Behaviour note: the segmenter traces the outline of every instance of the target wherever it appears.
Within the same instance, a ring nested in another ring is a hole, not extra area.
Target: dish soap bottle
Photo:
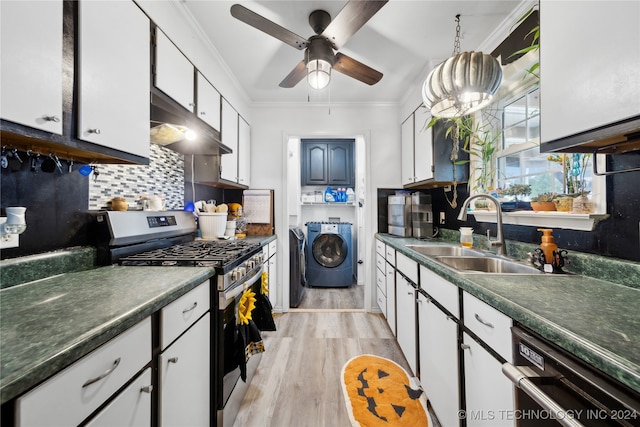
[[[554,238],[552,235],[553,229],[538,229],[539,232],[540,230],[543,234],[541,238],[541,242],[540,247],[543,252],[545,259],[545,264],[544,268],[545,272],[551,272],[553,269],[553,263],[555,255],[554,252],[558,251],[558,246],[554,242]]]

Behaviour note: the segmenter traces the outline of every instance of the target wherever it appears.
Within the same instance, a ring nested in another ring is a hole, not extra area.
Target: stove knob
[[[238,274],[238,280],[246,275],[246,268],[245,266],[241,266],[237,268]]]

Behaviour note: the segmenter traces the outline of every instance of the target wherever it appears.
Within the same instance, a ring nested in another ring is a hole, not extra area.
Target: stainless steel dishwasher
[[[503,364],[503,372],[516,386],[516,410],[513,416],[519,427],[539,426],[640,426],[640,394],[591,367],[533,333],[517,326],[512,327],[514,364],[507,363]]]

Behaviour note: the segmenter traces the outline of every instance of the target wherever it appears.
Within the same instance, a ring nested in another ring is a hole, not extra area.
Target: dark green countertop
[[[213,268],[197,267],[132,267],[109,266],[85,271],[68,273],[0,290],[0,393],[1,403],[7,402],[80,358],[137,323],[214,275]]]
[[[537,275],[460,274],[404,246],[411,244],[435,244],[452,242],[424,241],[378,234],[378,239],[392,246],[398,251],[428,268],[507,315],[531,330],[636,391],[640,392],[640,289],[581,275],[541,274]],[[635,272],[638,268],[638,264],[630,263]]]
[[[153,267],[111,266],[95,268],[96,250],[92,247],[79,247],[1,261],[0,320],[0,404],[17,396],[59,371],[195,287],[214,275],[214,269],[202,267]],[[276,235],[266,236],[247,236],[245,240],[259,243],[263,246],[276,239]]]

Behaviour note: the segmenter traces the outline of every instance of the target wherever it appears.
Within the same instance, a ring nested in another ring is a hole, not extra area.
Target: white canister
[[[231,237],[235,236],[236,226],[236,220],[231,220],[226,222],[226,226],[225,235],[227,236],[231,236]]]

